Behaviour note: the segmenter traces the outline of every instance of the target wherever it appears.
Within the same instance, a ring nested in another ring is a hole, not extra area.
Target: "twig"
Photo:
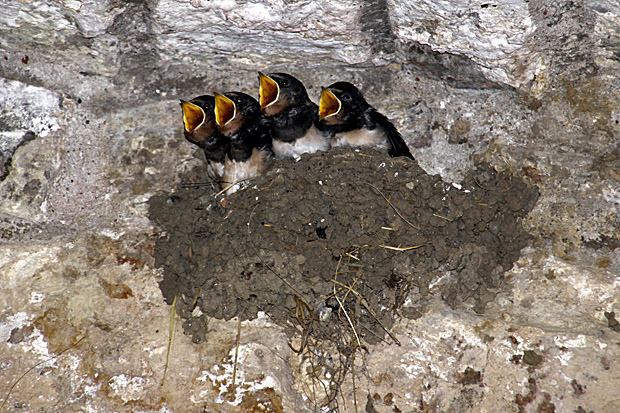
[[[22,379],[31,371],[42,364],[52,361],[58,358],[63,354],[69,350],[75,347],[82,341],[87,337],[85,335],[77,341],[77,342],[59,352],[57,355],[46,360],[41,361],[29,368],[12,384],[7,392],[1,405],[0,406],[0,411],[2,411],[10,396],[13,390]]]
[[[353,263],[347,263],[346,265],[351,267],[364,268],[370,268],[366,265]],[[349,272],[357,272],[355,271],[346,271]]]
[[[165,366],[161,384],[162,387],[164,384],[169,362],[169,357],[171,350],[173,341],[174,329],[175,319],[176,305],[178,297],[178,291],[174,298],[171,307],[171,311],[169,325],[169,337],[167,349]]]
[[[447,221],[452,222],[452,220],[444,216],[433,213],[432,215],[439,218],[443,219]]]
[[[482,189],[486,191],[491,191],[490,189],[486,188],[480,184],[476,178],[473,178],[473,179],[477,186],[478,186]]]
[[[153,237],[161,235],[164,231],[156,231],[144,237],[139,241],[132,246],[132,248],[136,248],[140,245],[145,241]]]
[[[261,263],[267,268],[275,275],[294,292],[300,297],[304,296],[296,289],[283,277],[273,268],[259,255],[256,247],[250,237],[251,231],[251,223],[252,217],[255,211],[259,204],[257,203],[252,210],[248,219],[248,241],[252,247],[256,256],[260,259]]]
[[[414,249],[417,249],[422,247],[426,245],[425,244],[421,244],[419,245],[408,247],[396,247],[383,245],[379,245],[379,247],[386,249],[388,249],[398,251],[406,251]]]
[[[338,297],[336,294],[334,297],[337,301],[346,317],[351,327],[359,346],[361,347],[361,343],[359,337],[347,312],[342,302]]]
[[[330,281],[334,282],[334,287],[333,285],[334,292],[333,296],[337,301],[340,307],[344,313],[353,332],[357,340],[359,347],[361,344],[359,337],[351,320],[342,302],[338,296],[337,297],[336,289],[335,285],[336,283],[346,288],[349,288],[352,292],[352,286],[350,287],[346,286],[342,283],[338,282],[335,278],[337,276],[339,267],[342,260],[342,255],[341,253],[335,272],[334,279],[330,280]],[[347,252],[346,254],[351,257],[354,257]],[[346,300],[346,294],[345,297]]]
[[[307,316],[306,315],[306,311],[308,314],[310,322],[314,321],[316,318],[312,310],[308,304],[302,299],[299,296],[295,295],[296,307],[295,316],[298,321],[304,330],[309,328],[306,323]],[[301,319],[300,317],[301,314]]]
[[[390,207],[392,207],[399,217],[400,217],[409,225],[414,228],[419,230],[420,228],[414,225],[405,218],[393,204],[391,204],[387,197],[377,188],[373,185],[367,182],[363,182],[373,188],[376,191],[387,201]]]
[[[191,310],[193,312],[197,304],[197,301],[200,295],[201,285],[198,285],[196,288],[196,293],[192,303]]]
[[[375,320],[382,328],[392,339],[397,345],[401,345],[400,341],[383,325],[374,312],[370,306],[365,298],[358,292],[356,290],[350,289],[350,291],[357,295],[361,299],[361,303],[368,311]],[[348,289],[349,287],[341,283],[336,280],[330,280],[330,281],[343,287]]]
[[[352,288],[354,286],[348,286],[334,279],[331,279],[330,282],[340,285],[342,288],[340,291],[343,289],[345,289],[353,293],[359,297],[361,297],[361,294]],[[329,297],[333,296],[336,292],[334,290],[334,294],[330,295]],[[334,288],[335,290],[335,285]]]
[[[234,395],[235,389],[236,374],[237,368],[237,363],[239,351],[239,347],[241,328],[241,312],[238,316],[238,328],[236,340],[236,346],[234,362],[233,369],[233,373],[231,391]]]
[[[354,405],[355,411],[357,413],[358,411],[357,401],[356,392],[355,373],[354,369],[355,357],[355,349],[353,349],[351,356],[351,371],[353,390]]]
[[[360,324],[362,328],[363,328],[370,334],[377,338],[378,340],[383,342],[389,345],[393,344],[391,343],[384,338],[379,335],[373,331],[371,330],[363,324]]]
[[[295,349],[292,344],[288,340],[287,343],[288,345],[291,350],[297,354],[302,354],[305,348],[309,330],[307,329],[302,329],[302,335],[299,349]]]
[[[213,185],[213,182],[181,182],[181,186],[184,188],[198,187],[207,186]]]
[[[357,283],[358,282],[361,275],[357,277],[356,277],[353,282],[351,286],[348,286],[346,287],[347,291],[344,296],[343,299],[345,301],[350,292],[354,291],[353,290],[353,288]]]
[[[236,185],[247,181],[248,183],[242,187],[240,187],[239,191],[243,190],[249,186],[249,182],[254,178],[252,177],[248,178],[244,179],[238,180],[230,184],[214,195],[216,197],[222,194],[227,191],[231,188]]]

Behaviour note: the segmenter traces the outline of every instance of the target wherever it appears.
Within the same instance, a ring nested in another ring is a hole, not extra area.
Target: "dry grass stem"
[[[361,342],[353,324],[342,302],[338,297],[336,294],[334,297],[337,301],[345,316],[355,336],[357,342],[360,347],[361,347]]]
[[[173,341],[174,329],[176,309],[176,305],[178,298],[178,292],[174,298],[171,307],[171,311],[169,325],[169,337],[167,349],[165,366],[161,384],[163,387],[165,380],[169,363],[169,354],[170,356]]]
[[[0,405],[0,412],[2,411],[8,400],[13,390],[22,379],[31,371],[43,364],[54,360],[58,358],[66,352],[71,349],[75,347],[82,341],[87,337],[83,336],[73,344],[59,352],[58,354],[45,360],[39,362],[34,365],[26,370],[10,387],[5,395],[4,399]]]
[[[237,360],[238,362],[239,347],[241,328],[241,313],[238,317],[238,329],[236,338],[235,355],[233,367],[233,373],[231,391],[234,396],[235,390],[236,382]]]
[[[406,251],[420,248],[424,246],[425,246],[425,244],[421,244],[419,245],[407,247],[396,247],[383,245],[379,245],[381,248],[393,250],[398,251]]]
[[[225,187],[214,195],[216,197],[221,195],[236,185],[245,182],[247,182],[247,184],[240,187],[238,191],[241,191],[249,187],[249,182],[254,178],[247,178],[245,179],[239,180],[232,183]]]
[[[378,193],[383,197],[391,208],[396,212],[398,216],[406,222],[411,227],[419,230],[420,228],[414,225],[402,215],[398,209],[392,204],[391,205],[390,201],[380,190],[370,183],[364,182],[366,184],[373,188]]]

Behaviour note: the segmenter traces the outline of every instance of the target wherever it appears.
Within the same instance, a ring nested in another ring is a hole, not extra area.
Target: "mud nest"
[[[471,308],[480,313],[501,287],[505,272],[510,269],[530,238],[519,222],[533,207],[538,197],[538,190],[506,171],[498,173],[487,165],[478,165],[460,185],[452,185],[424,172],[415,161],[402,158],[392,159],[383,151],[371,149],[356,150],[346,148],[304,156],[299,162],[280,160],[269,173],[252,181],[248,187],[224,199],[212,185],[203,185],[207,173],[200,167],[184,178],[185,184],[169,193],[159,194],[150,199],[150,217],[163,230],[154,252],[156,264],[165,270],[160,286],[168,304],[178,295],[177,310],[185,320],[184,327],[196,343],[204,340],[208,317],[253,319],[261,310],[291,333],[340,342],[345,334],[361,343],[373,344],[388,337],[396,315],[415,318],[424,314],[432,296],[439,294],[452,308]]]

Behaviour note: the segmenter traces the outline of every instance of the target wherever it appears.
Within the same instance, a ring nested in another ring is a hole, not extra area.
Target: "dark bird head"
[[[259,72],[259,78],[260,84],[259,95],[260,105],[263,112],[266,116],[273,116],[290,107],[296,105],[302,105],[310,101],[306,90],[302,82],[290,75],[285,73],[271,73],[268,75]]]
[[[335,82],[327,88],[322,88],[319,109],[319,120],[326,125],[335,125],[358,124],[363,118],[366,112],[373,109],[366,101],[359,90],[353,84],[346,82]]]
[[[192,99],[189,101],[181,100],[181,104],[183,115],[184,129],[184,133],[187,140],[201,147],[217,132],[214,113],[215,105],[215,97],[208,95],[203,95]]]
[[[244,93],[238,92],[229,92],[225,94],[215,93],[215,118],[220,130],[224,135],[229,136],[238,132],[246,122],[252,122],[258,119],[262,116],[259,103],[252,97]]]

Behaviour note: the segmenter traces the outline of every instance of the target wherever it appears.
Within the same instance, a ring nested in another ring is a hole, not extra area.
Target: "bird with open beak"
[[[273,156],[272,146],[273,130],[273,123],[265,118],[260,109],[260,104],[252,97],[242,92],[230,92],[225,94],[215,93],[215,118],[220,131],[229,141],[229,146],[226,154],[224,172],[221,182],[222,189],[227,189],[226,193],[230,194],[238,190],[243,181],[261,174],[269,168],[272,162]]]
[[[317,128],[318,120],[318,106],[309,99],[306,89],[301,81],[286,73],[271,73],[267,75],[259,72],[260,87],[259,92],[259,98],[261,109],[265,116],[274,122],[274,135],[272,144],[275,155],[280,158],[291,157],[298,157],[302,154],[328,150],[330,146],[328,134],[321,131]]]
[[[327,88],[322,88],[319,106],[319,119],[321,123],[321,129],[329,133],[331,146],[335,147],[348,145],[355,146],[373,145],[383,147],[387,147],[389,155],[393,157],[403,156],[414,159],[403,138],[389,119],[367,103],[359,90],[349,82],[335,82]]]
[[[207,166],[207,174],[213,180],[219,183],[224,173],[225,157],[228,147],[228,139],[220,133],[216,124],[214,111],[215,107],[215,100],[214,96],[208,95],[204,95],[193,98],[189,101],[181,100],[181,106],[183,114],[184,131],[185,139],[203,149],[206,158]]]

